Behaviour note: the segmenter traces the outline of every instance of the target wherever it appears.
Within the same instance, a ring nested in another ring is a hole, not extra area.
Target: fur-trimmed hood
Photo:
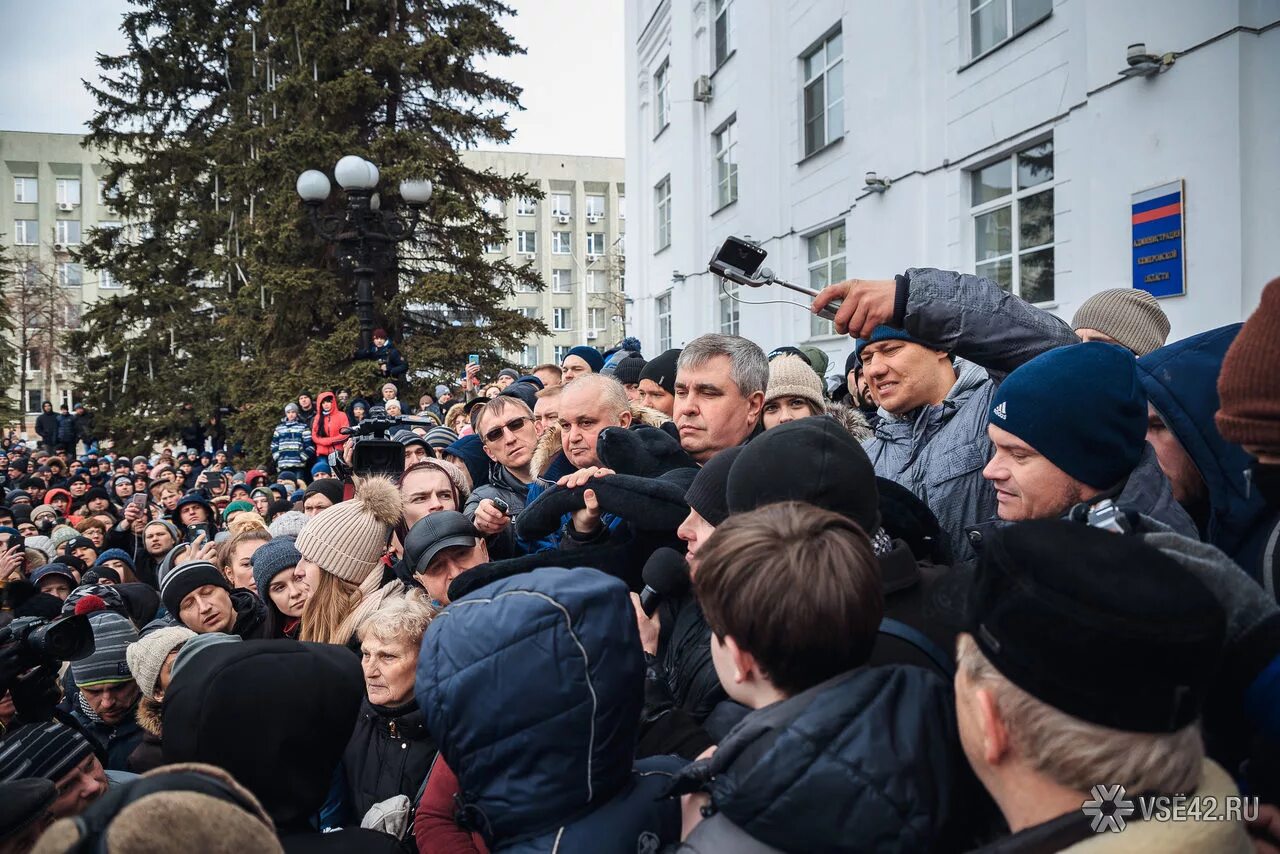
[[[553,424],[539,437],[531,461],[531,473],[535,478],[542,477],[558,454],[562,451],[561,431],[558,424]],[[633,401],[628,404],[634,422],[657,428],[673,420],[658,410]]]
[[[157,738],[162,738],[162,703],[149,696],[142,696],[139,702],[135,714],[138,725],[147,733]]]

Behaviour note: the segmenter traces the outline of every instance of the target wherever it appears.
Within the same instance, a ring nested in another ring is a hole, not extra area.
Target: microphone
[[[642,609],[646,616],[651,616],[663,600],[681,596],[690,586],[691,580],[687,563],[683,554],[671,548],[664,547],[655,550],[646,563],[642,572],[644,587],[639,595]]]

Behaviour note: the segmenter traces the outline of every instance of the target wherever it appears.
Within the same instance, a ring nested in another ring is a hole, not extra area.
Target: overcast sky
[[[504,23],[527,52],[524,56],[492,62],[489,69],[523,87],[523,110],[513,113],[508,124],[517,131],[511,147],[520,151],[617,156],[624,155],[623,0],[507,0],[520,14]],[[120,15],[128,8],[127,0],[0,0],[0,25],[4,47],[0,51],[0,79],[6,82],[0,97],[0,130],[82,133],[95,105],[80,80],[96,78],[95,52],[119,53],[125,44],[119,30]]]

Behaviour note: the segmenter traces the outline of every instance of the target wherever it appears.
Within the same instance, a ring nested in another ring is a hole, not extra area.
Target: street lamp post
[[[372,351],[373,309],[373,282],[376,274],[394,266],[396,261],[396,244],[412,237],[417,227],[422,209],[430,199],[433,188],[431,182],[425,179],[402,181],[399,185],[400,198],[410,207],[407,218],[398,212],[382,210],[377,188],[380,171],[374,164],[355,155],[341,157],[334,169],[334,177],[346,193],[345,211],[322,214],[321,208],[330,195],[331,187],[328,177],[320,170],[306,170],[297,177],[296,189],[307,208],[312,225],[321,237],[335,245],[340,264],[351,271],[356,284],[356,301],[362,351]]]

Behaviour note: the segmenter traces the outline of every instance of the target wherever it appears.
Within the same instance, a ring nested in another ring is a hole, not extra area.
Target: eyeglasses
[[[494,443],[501,439],[505,430],[509,431],[514,434],[523,429],[530,420],[530,418],[525,416],[520,416],[490,430],[483,434],[484,440],[488,443]]]

